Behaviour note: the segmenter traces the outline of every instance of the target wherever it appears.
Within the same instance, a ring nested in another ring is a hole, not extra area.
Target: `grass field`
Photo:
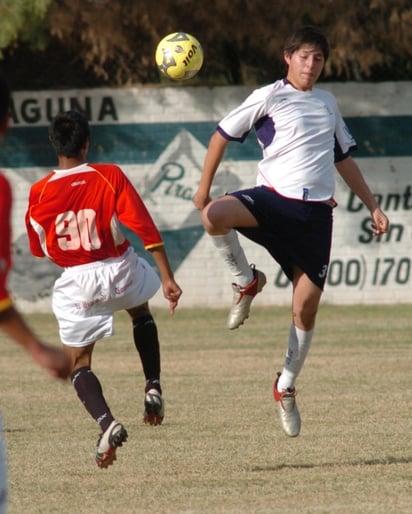
[[[290,316],[288,308],[255,308],[246,324],[237,331],[225,330],[226,311],[201,309],[179,310],[172,319],[166,311],[155,310],[161,339],[163,367],[162,379],[167,413],[162,427],[152,427],[142,424],[143,379],[140,364],[131,339],[129,320],[121,313],[116,318],[116,336],[100,342],[95,349],[94,366],[114,415],[128,427],[129,442],[118,450],[118,461],[107,470],[99,470],[93,461],[98,428],[79,402],[70,384],[57,384],[31,363],[23,351],[3,338],[0,347],[0,389],[9,464],[9,514],[157,513],[161,514],[356,513],[411,513],[412,507],[412,426],[411,363],[412,306],[341,307],[322,305],[313,345],[297,387],[303,430],[297,439],[286,438],[279,425],[271,390],[275,372],[282,367]],[[57,340],[57,328],[52,315],[31,315],[28,319],[48,341]]]

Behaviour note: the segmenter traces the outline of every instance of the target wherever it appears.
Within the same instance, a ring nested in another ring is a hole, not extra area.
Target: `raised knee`
[[[208,232],[208,228],[211,227],[212,223],[211,222],[209,213],[210,207],[213,204],[209,203],[202,211],[201,216],[201,220],[204,227]]]
[[[202,223],[206,231],[210,234],[214,234],[219,233],[222,228],[222,224],[225,218],[222,215],[222,210],[219,205],[212,201],[203,209],[201,217]]]

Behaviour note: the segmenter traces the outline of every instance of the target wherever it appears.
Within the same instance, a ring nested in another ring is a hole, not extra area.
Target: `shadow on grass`
[[[276,466],[256,466],[251,468],[251,472],[266,472],[279,471],[285,469],[303,469],[330,468],[348,466],[352,467],[369,466],[384,466],[396,464],[408,464],[412,463],[412,456],[407,457],[389,457],[382,459],[372,459],[355,461],[351,462],[333,463],[328,462],[315,464],[280,464]]]

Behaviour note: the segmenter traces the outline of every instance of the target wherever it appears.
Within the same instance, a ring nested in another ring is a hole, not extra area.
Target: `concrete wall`
[[[123,168],[141,194],[164,235],[176,276],[184,291],[181,306],[229,306],[231,299],[231,278],[201,226],[199,214],[192,206],[191,197],[196,187],[209,138],[220,118],[244,99],[250,91],[244,87],[195,88],[191,87],[161,87],[119,90],[109,89],[31,92],[14,93],[13,128],[0,151],[0,162],[13,187],[14,195],[13,229],[15,266],[10,285],[20,306],[27,310],[49,309],[52,284],[61,271],[46,261],[35,260],[29,254],[23,221],[30,184],[52,169],[56,161],[47,139],[47,127],[52,116],[60,110],[78,106],[87,111],[91,120],[93,140],[89,155],[90,161],[116,162]],[[359,149],[355,157],[372,189],[376,193],[392,222],[391,231],[379,240],[370,238],[368,230],[370,223],[368,213],[352,195],[337,176],[334,240],[330,270],[323,301],[336,304],[409,302],[411,298],[412,265],[412,89],[410,82],[374,84],[322,84],[336,96],[349,128],[357,140]],[[260,153],[252,133],[244,144],[231,143],[212,189],[214,197],[234,189],[253,185]],[[278,266],[262,248],[242,239],[249,259],[267,274],[269,282],[263,293],[256,298],[256,305],[281,305],[290,303],[291,288]],[[152,305],[167,306],[159,292]],[[142,255],[140,242],[128,233]]]

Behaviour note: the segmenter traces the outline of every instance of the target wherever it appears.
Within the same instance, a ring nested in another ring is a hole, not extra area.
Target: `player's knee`
[[[148,302],[147,302],[143,304],[129,309],[126,310],[133,321],[137,319],[145,317],[151,315],[151,314]]]
[[[295,324],[304,330],[310,330],[314,327],[318,310],[318,304],[315,302],[308,301],[300,304],[295,304],[293,311],[293,316]]]
[[[208,204],[202,212],[202,223],[206,231],[210,234],[214,235],[225,229],[225,214],[223,206],[216,202],[212,202]]]

